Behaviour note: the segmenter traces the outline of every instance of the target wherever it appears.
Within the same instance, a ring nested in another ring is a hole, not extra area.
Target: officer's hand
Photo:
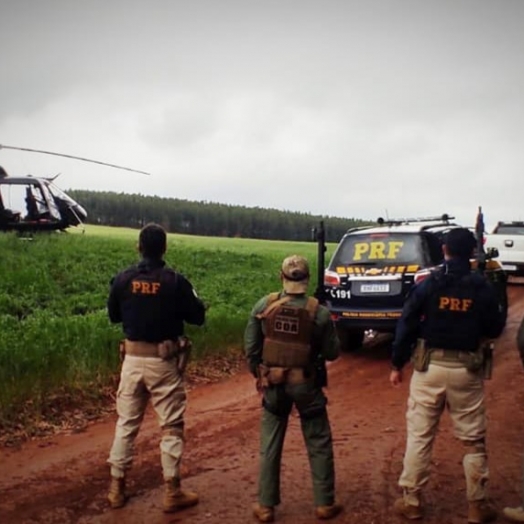
[[[393,387],[399,387],[402,382],[402,371],[400,370],[392,370],[390,373],[390,379],[389,377],[390,382]]]
[[[264,388],[263,388],[261,379],[257,378],[256,381],[256,390],[258,394],[263,394],[264,392]]]

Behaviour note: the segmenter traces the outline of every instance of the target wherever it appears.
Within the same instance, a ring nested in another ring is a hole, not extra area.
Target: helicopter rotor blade
[[[121,166],[100,161],[89,159],[82,157],[59,153],[41,150],[26,148],[12,146],[0,145],[0,149],[7,149],[46,154],[80,160],[93,163],[124,170],[138,173],[148,175],[149,177],[150,173],[143,171]]]

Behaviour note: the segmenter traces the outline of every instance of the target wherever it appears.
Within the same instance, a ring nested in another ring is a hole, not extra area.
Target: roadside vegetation
[[[0,432],[26,426],[46,417],[47,410],[61,402],[78,405],[85,401],[94,402],[114,389],[119,367],[117,346],[121,336],[120,326],[112,326],[107,319],[106,302],[110,279],[114,274],[137,260],[136,243],[139,230],[88,226],[85,234],[62,234],[40,235],[31,240],[22,240],[13,235],[0,236],[0,427]],[[208,307],[207,322],[203,328],[191,328],[187,331],[194,344],[193,361],[212,356],[226,357],[241,350],[243,332],[250,309],[259,297],[280,287],[278,272],[282,259],[289,254],[297,253],[308,257],[315,272],[316,244],[312,243],[169,235],[167,262],[189,278]]]

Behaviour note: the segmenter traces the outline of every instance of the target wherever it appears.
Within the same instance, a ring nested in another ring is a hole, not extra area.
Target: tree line
[[[315,215],[306,213],[256,207],[249,207],[201,201],[191,201],[182,199],[121,193],[84,190],[67,190],[68,194],[86,208],[88,214],[87,223],[103,225],[138,228],[149,222],[159,223],[169,232],[208,236],[253,238],[258,239],[305,241],[311,240],[312,228],[318,225],[320,219],[324,221],[327,241],[336,243],[349,228],[370,223],[359,219]]]

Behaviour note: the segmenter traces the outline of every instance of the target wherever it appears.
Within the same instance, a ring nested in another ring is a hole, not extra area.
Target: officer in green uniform
[[[331,519],[340,513],[342,507],[335,503],[335,479],[332,436],[326,408],[327,400],[319,383],[314,364],[315,359],[335,360],[339,354],[339,342],[328,310],[315,299],[306,295],[309,281],[309,267],[306,258],[294,255],[283,260],[281,272],[282,291],[265,296],[255,304],[246,327],[244,341],[246,356],[250,370],[257,379],[257,387],[263,394],[263,411],[261,424],[260,465],[258,500],[253,509],[255,517],[261,522],[272,522],[274,518],[274,507],[280,503],[280,466],[285,435],[291,410],[294,404],[299,414],[311,470],[316,518]]]
[[[504,508],[503,512],[506,519],[512,522],[520,522],[524,523],[524,464],[523,462],[522,479],[522,505],[518,507],[508,507]],[[516,340],[517,346],[521,360],[524,366],[524,319],[523,317],[518,331]]]

